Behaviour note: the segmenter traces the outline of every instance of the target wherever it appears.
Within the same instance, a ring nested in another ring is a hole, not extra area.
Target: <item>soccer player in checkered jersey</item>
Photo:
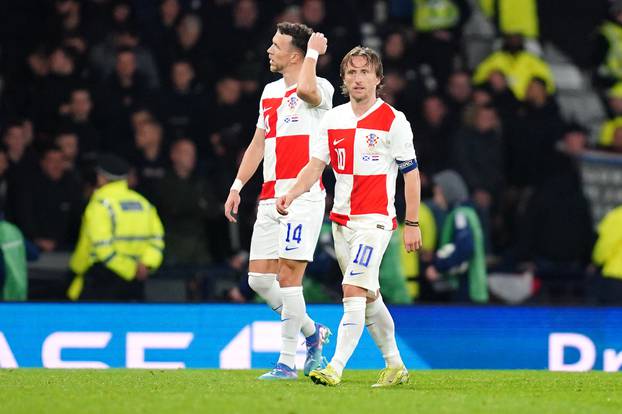
[[[305,375],[322,364],[322,348],[331,333],[328,328],[313,321],[307,314],[302,288],[302,279],[308,261],[312,261],[323,219],[325,207],[325,192],[319,177],[309,187],[309,191],[292,205],[288,216],[278,215],[274,207],[276,198],[285,194],[293,184],[297,175],[309,160],[310,136],[315,133],[321,119],[331,107],[334,89],[328,81],[315,75],[317,58],[327,51],[327,40],[322,33],[313,33],[311,29],[303,24],[279,23],[271,45],[267,50],[271,71],[282,74],[282,78],[267,85],[262,93],[256,130],[252,140],[245,153],[225,205],[225,216],[234,223],[240,201],[240,190],[256,171],[262,160],[264,180],[250,247],[249,286],[264,299],[272,309],[281,315],[281,331],[282,341],[280,357],[274,369],[263,375],[258,379],[297,379],[295,360],[299,331],[306,337],[307,353],[304,369]]]
[[[332,166],[336,179],[334,203],[331,214],[336,254],[343,274],[343,299],[344,313],[339,327],[335,355],[325,368],[311,371],[310,377],[315,383],[334,386],[341,382],[342,372],[358,343],[365,325],[382,353],[386,365],[374,387],[392,386],[408,382],[409,377],[396,344],[394,322],[379,292],[379,266],[392,234],[396,227],[394,199],[398,169],[404,175],[406,207],[404,242],[407,252],[421,248],[421,234],[418,225],[418,216],[420,200],[420,181],[411,127],[403,114],[376,96],[383,77],[382,63],[377,53],[370,49],[358,46],[351,50],[341,61],[340,73],[343,81],[342,92],[350,97],[350,102],[328,111],[321,123],[311,154],[311,159],[298,176],[296,182],[286,194],[277,200],[277,211],[286,215],[296,199],[306,193],[321,175],[327,163]]]

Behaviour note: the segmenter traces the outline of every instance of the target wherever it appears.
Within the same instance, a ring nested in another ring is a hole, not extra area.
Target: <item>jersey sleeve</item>
[[[263,107],[262,103],[266,92],[265,86],[259,101],[259,102],[259,104],[258,117],[256,125],[257,128],[265,130],[266,129],[264,120]]]
[[[329,147],[328,138],[327,124],[326,120],[329,116],[325,116],[320,123],[320,124],[316,131],[311,136],[312,143],[310,156],[321,160],[326,164],[330,164],[330,151]]]
[[[333,104],[332,105],[333,100],[334,88],[330,82],[325,79],[321,78],[317,78],[317,87],[321,96],[321,101],[319,105],[313,108],[316,109],[329,110],[332,108]]]
[[[410,163],[407,167],[416,168],[417,164],[413,140],[413,133],[410,124],[402,112],[397,114],[389,132],[391,141],[390,148],[392,158],[396,160],[402,171],[404,171],[402,163]]]

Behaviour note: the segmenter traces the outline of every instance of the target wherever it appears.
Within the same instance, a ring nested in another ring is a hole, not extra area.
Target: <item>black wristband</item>
[[[419,227],[419,221],[404,220],[404,223],[406,226]]]

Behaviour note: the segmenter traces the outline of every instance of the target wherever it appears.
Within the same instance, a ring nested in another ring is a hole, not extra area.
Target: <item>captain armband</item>
[[[412,160],[400,161],[398,160],[397,162],[399,170],[404,174],[405,174],[417,168],[418,164],[416,159],[410,159]]]

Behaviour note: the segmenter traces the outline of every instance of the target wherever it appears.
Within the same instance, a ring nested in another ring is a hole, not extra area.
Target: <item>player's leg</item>
[[[249,266],[249,277],[248,282],[250,287],[261,297],[265,300],[272,310],[280,314],[282,307],[282,301],[279,283],[277,279],[278,265],[278,224],[271,215],[271,211],[275,206],[268,204],[264,205],[260,204],[258,207],[257,218],[253,230],[250,249]]]
[[[307,360],[305,364],[305,376],[312,369],[317,367],[320,363],[322,346],[330,332],[327,328],[315,323],[307,314],[302,288],[302,282],[307,263],[313,260],[313,256],[319,236],[323,219],[325,205],[324,200],[316,201],[296,200],[290,207],[288,216],[281,217],[279,245],[279,280],[283,298],[282,351],[279,361],[291,367],[294,367],[298,333],[301,329],[307,341],[308,351]]]
[[[368,330],[374,341],[381,351],[385,362],[386,368],[382,370],[376,384],[371,387],[384,387],[396,385],[409,382],[409,377],[408,372],[402,360],[396,343],[395,334],[395,327],[393,319],[380,294],[376,299],[367,303],[365,315],[365,323]]]
[[[347,255],[347,265],[345,269],[343,284],[344,300],[344,314],[339,327],[336,350],[334,355],[327,369],[312,372],[311,376],[314,382],[326,385],[335,385],[339,383],[344,368],[359,342],[365,325],[366,301],[370,298],[374,298],[379,288],[378,273],[381,260],[392,233],[379,230],[362,230],[354,231],[343,226],[334,225],[333,230],[336,252]]]
[[[313,352],[309,352],[305,368],[315,360],[319,361],[310,368],[318,367],[321,356],[321,349],[330,332],[327,328],[314,322],[307,314],[302,288],[302,281],[307,262],[313,260],[313,254],[319,235],[324,207],[324,202],[306,202],[299,200],[292,204],[288,217],[276,217],[280,222],[279,228],[278,243],[279,267],[278,276],[282,301],[282,342],[281,353],[276,368],[259,378],[268,379],[295,378],[295,361],[298,338],[298,334],[302,329],[303,335],[307,338],[308,352],[311,347]],[[311,370],[305,369],[305,376]]]
[[[284,364],[290,368],[295,370],[295,361],[298,337],[304,319],[306,315],[306,305],[304,299],[302,285],[302,279],[306,265],[306,261],[299,261],[284,259],[279,259],[279,277],[280,289],[283,302],[283,310],[281,316],[281,336],[282,342],[280,356],[278,362],[280,364]]]
[[[381,351],[384,359],[386,367],[400,367],[404,365],[397,347],[395,337],[395,327],[393,319],[380,294],[376,299],[367,303],[365,314],[365,324],[370,334],[378,347]]]

